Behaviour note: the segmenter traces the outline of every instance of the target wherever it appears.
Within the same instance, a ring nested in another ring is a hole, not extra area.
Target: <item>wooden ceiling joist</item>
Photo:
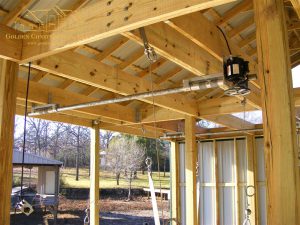
[[[252,9],[253,5],[252,0],[244,0],[228,11],[221,17],[219,21],[216,22],[216,24],[220,26],[229,21],[240,13],[244,11]]]
[[[33,63],[32,67],[44,71],[69,79],[74,80],[79,82],[123,95],[127,95],[142,92],[146,92],[151,90],[151,83],[141,78],[135,77],[120,70],[88,58],[80,54],[69,51],[66,52],[51,56]],[[191,100],[180,94],[174,94],[170,96],[163,96],[155,98],[158,106],[171,109],[188,115],[198,116],[198,112],[195,105]],[[152,104],[152,100],[145,99],[142,101]],[[154,85],[154,89],[159,90],[158,86]]]
[[[39,48],[35,46],[30,45],[30,39],[24,41],[24,46],[22,54],[23,58],[23,61],[30,61],[70,49],[85,44],[92,42],[124,32],[162,21],[178,16],[201,10],[234,1],[235,0],[188,0],[184,1],[180,0],[168,0],[164,1],[152,0],[145,0],[133,1],[129,4],[127,0],[116,0],[108,3],[105,1],[100,1],[82,8],[72,13],[58,26],[56,31],[51,33],[49,39],[46,40],[47,44],[43,43],[43,47]],[[87,21],[89,25],[86,25]]]
[[[18,4],[14,7],[14,9],[10,11],[10,12],[6,14],[3,20],[1,21],[2,23],[8,25],[6,26],[11,26],[15,21],[20,14],[28,8],[33,1],[34,0],[20,0]]]

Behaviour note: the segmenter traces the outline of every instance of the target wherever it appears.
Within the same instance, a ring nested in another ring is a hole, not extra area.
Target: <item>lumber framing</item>
[[[229,54],[225,41],[221,36],[222,35],[215,25],[204,17],[200,12],[192,14],[170,20],[165,23],[161,23],[155,24],[145,27],[145,31],[149,42],[159,54],[196,75],[201,76],[207,74],[219,73],[223,71],[222,62],[224,56]],[[247,98],[250,104],[260,110],[261,106],[259,96],[259,85],[255,82],[251,82],[254,84],[250,84],[250,88],[254,90]],[[241,55],[251,63],[251,69],[253,73],[256,73],[256,63],[237,46],[230,42],[230,46],[235,54]],[[124,33],[125,36],[141,45],[143,45],[139,32],[137,30]],[[197,23],[191,26],[189,21],[197,21]],[[203,34],[201,31],[204,27],[208,32]]]
[[[10,201],[12,182],[12,166],[14,131],[14,119],[16,107],[16,87],[18,68],[17,64],[0,58],[0,144],[1,142],[0,151],[1,156],[0,159],[0,200],[0,224],[10,224],[10,207],[11,209]]]
[[[193,225],[197,225],[197,219],[198,215],[197,206],[197,199],[196,195],[197,191],[196,182],[196,174],[197,150],[195,132],[195,125],[196,123],[195,118],[187,116],[185,118],[185,162],[186,196],[186,205],[185,203],[186,209],[186,224]]]
[[[254,151],[255,145],[255,137],[252,135],[247,135],[246,137],[246,141],[247,161],[247,186],[251,186],[254,187],[254,190],[258,190],[257,186],[256,185],[256,180],[255,176],[256,172],[255,167],[255,149]],[[253,197],[249,197],[248,202],[250,210],[251,210],[250,221],[251,224],[256,225],[256,221],[257,213],[256,215],[257,208],[257,204],[255,198],[257,196],[251,196]]]
[[[135,77],[117,68],[112,67],[74,52],[68,51],[52,56],[50,56],[44,59],[36,61],[32,66],[37,69],[54,74],[58,76],[73,80],[92,86],[116,93],[122,95],[127,95],[142,92],[146,92],[151,90],[151,83],[141,78]],[[184,114],[196,116],[198,115],[198,111],[193,101],[180,94],[174,94],[167,96],[163,96],[155,98],[155,104],[159,106],[173,110]],[[143,99],[142,101],[152,104],[152,99]],[[158,85],[154,85],[153,87],[156,91],[159,89]]]
[[[300,18],[300,1],[298,0],[290,0],[290,1],[292,4],[299,18]]]
[[[286,27],[282,1],[272,0],[261,1],[255,0],[254,5],[256,20],[257,31],[256,31],[258,51],[259,73],[261,80],[263,108],[264,128],[265,153],[267,188],[267,216],[268,224],[276,225],[285,224],[295,225],[299,223],[300,219],[299,206],[299,182],[299,169],[297,163],[297,157],[298,153],[296,145],[295,115],[293,106],[294,102],[292,91],[292,81],[288,50],[287,28]]]
[[[91,129],[91,143],[90,150],[91,148],[90,159],[90,224],[93,225],[99,225],[100,204],[99,193],[99,176],[100,168],[99,164],[100,150],[100,126],[98,121],[94,121],[93,127]]]
[[[172,202],[171,203],[172,221],[172,225],[177,225],[180,220],[181,222],[180,211],[181,213],[180,202],[180,185],[179,158],[179,146],[178,142],[174,141],[171,141],[171,150],[170,148],[171,154],[171,169],[172,173],[171,178],[171,198]]]
[[[10,60],[17,62],[21,59],[22,49],[23,42],[22,39],[16,39],[15,37],[21,33],[17,31],[0,23],[0,58],[2,58]]]
[[[178,0],[169,0],[165,1],[151,0],[150,2],[147,0],[137,0],[129,2],[124,0],[116,0],[114,1],[99,1],[91,5],[89,5],[74,12],[69,15],[64,22],[60,23],[56,30],[50,34],[46,42],[41,45],[39,43],[40,48],[29,44],[31,40],[25,40],[22,53],[23,61],[31,61],[79,46],[121,33],[169,19],[178,16],[235,1],[236,0],[188,0],[184,1]],[[89,26],[85,26],[88,20]]]

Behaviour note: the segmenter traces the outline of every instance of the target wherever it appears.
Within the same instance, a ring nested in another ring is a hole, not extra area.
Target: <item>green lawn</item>
[[[88,169],[80,169],[79,175],[79,181],[75,181],[75,172],[76,172],[75,168],[65,168],[60,171],[63,182],[62,187],[85,188],[89,188],[89,184],[90,184],[89,180]],[[116,185],[116,180],[114,174],[110,172],[104,171],[100,171],[100,188],[128,188],[128,181],[124,178],[123,174],[121,175],[120,182],[119,186]],[[137,176],[138,178],[133,180],[132,185],[133,188],[149,188],[147,171],[143,176],[142,172],[138,172]],[[170,186],[169,182],[170,178],[170,174],[168,172],[164,178],[163,172],[161,172],[161,182],[162,188],[169,189]],[[152,177],[154,181],[155,188],[159,188],[159,183],[158,172],[153,172]]]

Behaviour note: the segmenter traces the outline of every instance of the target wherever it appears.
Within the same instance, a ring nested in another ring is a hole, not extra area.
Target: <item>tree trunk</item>
[[[116,179],[117,185],[119,185],[120,173],[121,172],[117,172],[116,175]]]
[[[76,161],[76,181],[80,180],[79,179],[79,156],[80,148],[79,144],[80,146],[79,139],[80,127],[78,126],[77,141],[77,146]]]
[[[166,175],[166,156],[164,159],[164,178]]]
[[[129,186],[128,197],[128,201],[132,200],[131,191],[132,176],[132,172],[130,172],[129,177]]]

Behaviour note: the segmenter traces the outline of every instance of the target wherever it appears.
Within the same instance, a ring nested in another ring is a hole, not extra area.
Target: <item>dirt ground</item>
[[[138,197],[131,201],[127,201],[124,199],[119,200],[108,198],[102,199],[100,202],[100,225],[143,225],[146,223],[150,225],[154,224],[151,200],[146,197]],[[60,202],[58,216],[57,225],[82,225],[85,214],[84,212],[88,204],[87,200],[76,200],[68,199],[64,197],[60,197]],[[41,210],[37,210],[28,217],[22,214],[11,215],[11,225],[53,225],[53,215],[49,211],[45,212]],[[166,221],[169,217],[169,202],[165,200],[163,202],[163,217]],[[161,208],[161,203],[158,199],[158,204],[160,215],[162,215]]]

